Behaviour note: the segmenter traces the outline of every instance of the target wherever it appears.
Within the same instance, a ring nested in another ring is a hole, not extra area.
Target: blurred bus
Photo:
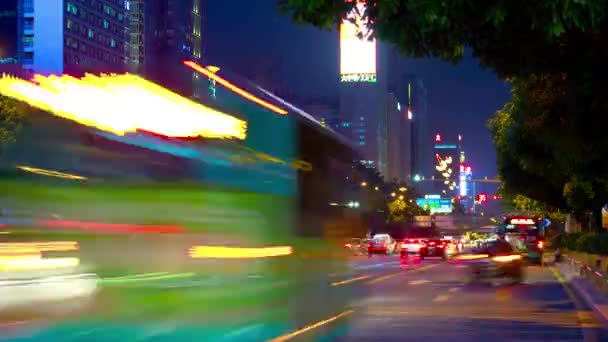
[[[23,341],[76,340],[130,341],[138,339],[195,340],[268,340],[347,311],[352,293],[330,287],[329,275],[346,268],[342,249],[323,238],[325,227],[341,220],[345,213],[328,206],[328,199],[340,198],[353,157],[351,146],[329,131],[292,110],[283,116],[255,103],[232,90],[218,85],[204,102],[206,106],[247,122],[246,139],[177,138],[141,131],[120,135],[34,110],[12,146],[3,155],[0,182],[0,298],[1,334]],[[323,336],[331,332],[324,327],[306,336]],[[261,99],[264,93],[249,87],[248,91]],[[166,113],[167,121],[176,113]]]

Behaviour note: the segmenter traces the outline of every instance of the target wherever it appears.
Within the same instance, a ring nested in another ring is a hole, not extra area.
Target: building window
[[[112,48],[116,47],[116,42],[113,38],[112,40],[111,38],[110,45]]]
[[[361,142],[363,141],[359,142],[359,145],[364,146],[365,144],[365,142]]]
[[[94,32],[90,27],[88,30],[88,38],[92,38],[90,39],[94,38]]]
[[[67,12],[76,15],[78,14],[78,8],[73,4],[69,2],[67,4]]]
[[[66,23],[67,30],[68,29],[72,29],[74,24],[69,18]]]
[[[118,13],[118,20],[122,22],[124,18],[123,13]]]
[[[105,18],[103,21],[103,25],[104,29],[108,29],[109,27],[109,23]]]

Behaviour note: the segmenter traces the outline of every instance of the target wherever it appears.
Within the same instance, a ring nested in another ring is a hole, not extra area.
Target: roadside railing
[[[570,269],[573,272],[586,279],[600,291],[603,296],[608,296],[608,262],[601,263],[603,261],[597,258],[593,264],[588,264],[580,260],[573,256],[567,255],[563,255],[563,260],[562,264],[566,264]]]

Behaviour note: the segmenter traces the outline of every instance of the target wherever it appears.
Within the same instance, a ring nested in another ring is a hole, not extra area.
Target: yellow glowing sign
[[[342,82],[376,82],[376,43],[375,39],[369,40],[372,33],[368,27],[367,19],[362,18],[366,8],[365,1],[359,0],[353,9],[342,22],[340,28],[340,73]]]
[[[246,122],[197,103],[137,76],[128,74],[120,75],[105,75],[97,76],[88,74],[80,79],[65,75],[61,76],[34,76],[33,82],[4,75],[0,79],[0,93],[24,102],[60,117],[102,130],[120,135],[141,130],[172,137],[196,137],[245,139],[247,126]]]

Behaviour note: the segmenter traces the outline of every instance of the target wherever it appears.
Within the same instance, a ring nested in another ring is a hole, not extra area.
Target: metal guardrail
[[[604,272],[596,266],[587,265],[581,261],[567,255],[563,255],[564,262],[569,265],[570,269],[576,273],[580,276],[588,280],[594,287],[600,291],[603,296],[608,296],[608,272]]]

